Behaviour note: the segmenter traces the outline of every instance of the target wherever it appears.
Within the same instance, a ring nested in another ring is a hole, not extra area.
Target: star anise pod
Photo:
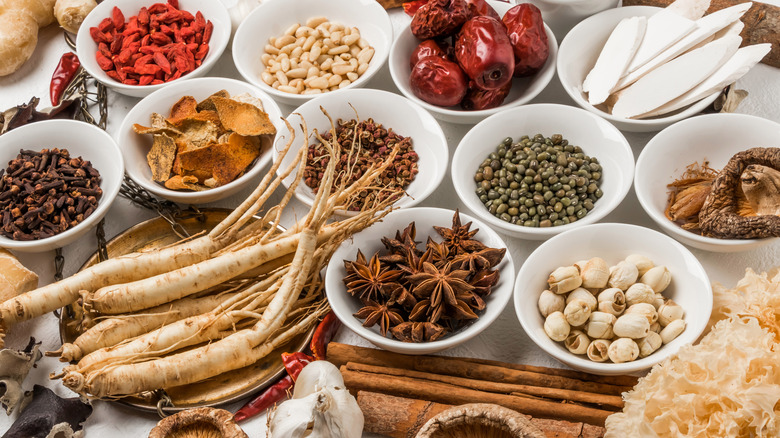
[[[444,243],[452,254],[459,254],[463,252],[476,252],[488,247],[472,237],[477,234],[478,229],[469,231],[471,226],[471,222],[461,226],[461,222],[458,209],[456,211],[453,220],[452,228],[434,226],[434,228],[444,239]]]
[[[474,252],[465,252],[454,258],[452,262],[456,269],[469,270],[467,271],[475,272],[484,269],[489,269],[495,267],[503,258],[506,252],[505,248],[500,249],[488,247],[482,250]]]
[[[482,296],[488,295],[492,292],[492,288],[499,281],[500,275],[499,270],[480,270],[473,275],[469,281],[469,284],[474,287],[473,292]]]
[[[389,296],[388,304],[392,304],[396,303],[407,309],[413,308],[417,303],[417,299],[404,286],[399,283],[391,283],[384,286],[383,292],[385,292],[385,296]]]
[[[406,257],[409,252],[412,252],[418,255],[422,253],[417,247],[417,242],[414,240],[416,236],[416,229],[415,222],[411,222],[403,231],[397,231],[394,239],[384,237],[380,240],[390,252],[390,256],[397,255]]]
[[[429,237],[426,246],[426,253],[430,253],[429,260],[432,264],[438,268],[441,268],[449,263],[451,258],[450,252],[448,247],[443,243],[438,243],[434,241]]]
[[[378,253],[374,254],[369,262],[359,249],[355,261],[344,261],[347,275],[343,280],[349,293],[359,298],[364,302],[376,302],[381,301],[379,298],[386,295],[389,291],[387,285],[396,282],[402,273],[399,269],[391,269],[387,265],[383,266],[379,259]]]
[[[441,338],[447,333],[447,329],[438,324],[430,322],[404,322],[392,328],[391,332],[394,337],[404,342],[416,342],[414,343],[434,341]]]
[[[387,303],[381,304],[375,302],[368,303],[356,313],[353,315],[358,318],[365,320],[363,324],[364,327],[371,327],[379,323],[380,325],[380,332],[384,337],[388,330],[404,322],[404,321],[400,314],[387,305]]]
[[[420,321],[423,315],[427,315],[428,322],[437,322],[443,315],[446,308],[452,308],[457,315],[463,315],[468,318],[477,318],[477,315],[470,310],[465,302],[458,300],[457,296],[470,291],[474,288],[464,280],[471,274],[462,270],[452,270],[451,263],[441,269],[437,268],[432,263],[424,262],[423,271],[408,278],[415,286],[411,293],[421,299],[411,312],[410,319]]]

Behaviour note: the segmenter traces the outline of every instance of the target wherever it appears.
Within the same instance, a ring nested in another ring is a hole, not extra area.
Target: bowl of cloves
[[[124,173],[124,162],[117,144],[105,131],[84,122],[69,120],[48,120],[17,128],[0,137],[0,247],[26,252],[42,252],[62,247],[76,240],[95,226],[103,218],[119,191]]]
[[[780,123],[749,115],[728,113],[705,115],[679,122],[658,133],[645,147],[637,162],[634,183],[639,202],[651,218],[668,234],[682,243],[700,249],[717,252],[734,252],[750,250],[772,242],[780,233]]]
[[[487,328],[501,313],[511,297],[514,274],[513,262],[505,244],[499,235],[482,222],[458,211],[434,208],[409,208],[391,212],[384,219],[342,243],[333,255],[327,269],[325,287],[330,304],[339,319],[355,333],[383,349],[406,354],[429,354],[449,348],[471,339]]]

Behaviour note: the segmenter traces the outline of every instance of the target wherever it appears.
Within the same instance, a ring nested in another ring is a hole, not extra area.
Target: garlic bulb
[[[623,315],[632,314],[637,314],[645,316],[648,320],[651,325],[657,321],[658,321],[659,316],[653,304],[646,303],[636,303],[628,308]]]
[[[684,311],[682,307],[670,299],[665,303],[658,309],[658,321],[660,325],[664,327],[671,323],[672,321],[682,319],[684,315]]]
[[[613,315],[618,316],[622,314],[626,307],[626,299],[623,291],[617,288],[609,288],[599,293],[597,298],[598,304],[598,311],[609,313]]]
[[[642,255],[633,254],[626,257],[625,261],[629,262],[633,264],[637,267],[638,273],[640,277],[646,273],[646,272],[654,267],[654,263],[647,257]]]
[[[572,330],[569,335],[564,342],[565,347],[573,354],[585,354],[590,344],[590,340],[586,334],[580,330]]]
[[[637,344],[633,339],[625,338],[619,338],[610,344],[608,351],[608,356],[611,361],[615,363],[621,363],[633,361],[639,356],[639,348]]]
[[[568,323],[572,326],[580,326],[586,323],[591,313],[590,307],[584,300],[576,299],[567,304],[563,312]]]
[[[642,283],[634,283],[625,293],[626,302],[629,307],[638,303],[648,303],[652,304],[655,300],[655,291],[649,286]]]
[[[582,279],[577,268],[573,266],[568,266],[566,267],[559,267],[551,273],[548,279],[549,288],[553,293],[560,294],[566,293],[575,289],[582,284]]]
[[[606,286],[610,275],[609,268],[606,261],[598,257],[593,257],[583,267],[580,275],[582,278],[582,286],[586,288],[602,288]]]
[[[639,282],[648,285],[655,292],[659,293],[664,291],[669,285],[671,281],[671,274],[666,266],[657,266],[647,271],[640,279]]]
[[[540,296],[538,302],[538,307],[542,316],[546,318],[550,314],[557,311],[562,312],[565,307],[565,300],[563,296],[554,293],[548,290],[544,290]]]
[[[611,288],[617,288],[626,291],[631,285],[635,283],[638,277],[638,270],[635,264],[625,261],[620,261],[611,272],[607,285]]]
[[[654,352],[659,349],[662,344],[662,338],[658,333],[651,331],[646,337],[638,339],[637,342],[639,349],[639,356],[643,358],[648,356]]]
[[[556,311],[547,316],[543,328],[548,337],[554,341],[563,341],[570,334],[570,326],[562,312]]]
[[[588,323],[585,327],[587,335],[592,338],[610,339],[614,336],[613,329],[614,324],[617,318],[612,314],[598,311],[592,313]]]
[[[591,342],[586,352],[587,355],[590,360],[596,362],[605,362],[608,358],[608,351],[612,341],[605,339],[596,339]]]
[[[686,326],[685,321],[681,319],[677,319],[672,321],[665,327],[661,330],[660,335],[664,344],[667,344],[673,340],[681,334],[684,330]]]
[[[313,361],[302,370],[296,382],[293,398],[280,404],[268,417],[268,438],[300,438],[304,437],[317,438],[360,438],[362,433],[364,417],[354,397],[345,389],[342,376],[334,365],[326,361]]]
[[[595,311],[597,307],[597,300],[595,296],[586,289],[580,287],[571,292],[567,295],[565,300],[566,304],[567,304],[576,299],[579,299],[587,303],[591,311]]]
[[[647,336],[650,331],[650,323],[644,315],[638,314],[625,314],[617,319],[613,327],[613,331],[616,336],[623,338],[641,338]]]

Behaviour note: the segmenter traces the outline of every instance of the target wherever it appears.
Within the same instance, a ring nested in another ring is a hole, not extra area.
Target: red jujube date
[[[456,32],[458,28],[466,22],[470,14],[470,10],[465,0],[431,0],[419,8],[412,19],[411,28],[413,35],[420,39],[428,39],[440,36],[446,36]]]
[[[443,106],[450,106],[457,105],[463,98],[467,90],[467,79],[458,64],[436,56],[429,56],[420,60],[411,71],[410,83],[412,91],[415,95],[424,101],[434,105]]]
[[[461,107],[466,110],[481,110],[494,108],[500,106],[511,90],[512,86],[511,82],[500,88],[491,90],[485,90],[480,88],[472,81],[469,85],[467,92],[461,103]]]
[[[416,64],[421,60],[429,56],[435,56],[445,58],[446,54],[444,51],[435,40],[430,39],[422,42],[415,48],[410,58],[410,69],[413,69]]]
[[[470,19],[464,24],[459,33],[455,47],[456,58],[466,74],[482,89],[498,89],[510,82],[515,68],[515,57],[512,46],[504,26],[500,21],[486,16],[479,16]]]
[[[501,21],[501,18],[492,6],[489,5],[486,0],[465,0],[470,10],[470,14],[469,18],[472,18],[476,16],[488,16],[497,20]]]
[[[519,77],[531,75],[540,70],[545,63],[549,55],[548,39],[545,30],[541,12],[535,5],[524,3],[516,6],[507,11],[503,18],[514,53],[515,61],[514,76]]]

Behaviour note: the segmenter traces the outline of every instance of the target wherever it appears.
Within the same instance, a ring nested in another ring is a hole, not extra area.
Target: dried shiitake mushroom
[[[524,416],[516,411],[493,404],[467,404],[448,409],[431,418],[419,431],[415,438],[545,438],[545,434],[536,427]]]
[[[225,410],[207,407],[202,407],[183,411],[162,419],[150,433],[149,438],[247,438],[246,434],[236,423],[233,419],[233,414]]]

